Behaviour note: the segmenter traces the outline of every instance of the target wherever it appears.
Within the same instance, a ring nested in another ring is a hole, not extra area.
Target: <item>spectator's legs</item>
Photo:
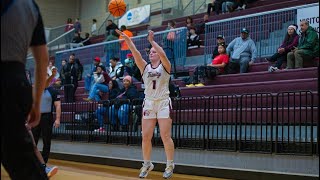
[[[240,60],[239,64],[240,62],[240,73],[247,73],[248,72],[248,68],[250,60],[250,57],[241,57]]]
[[[71,92],[72,93],[70,98],[71,100],[71,102],[75,102],[75,93],[77,89],[78,85],[79,84],[74,84],[73,88]]]
[[[120,123],[120,125],[126,125],[128,124],[129,112],[129,106],[128,104],[124,104],[122,105],[121,105],[118,111],[118,116]]]
[[[220,12],[221,6],[221,3],[220,2],[216,0],[214,3],[215,13],[217,16]]]
[[[32,132],[34,139],[34,140],[37,146],[38,142],[39,139],[41,134],[41,129],[40,122],[41,124],[42,115],[40,121],[39,125],[35,126],[37,127],[32,128]]]
[[[94,95],[94,99],[97,101],[100,101],[101,99],[99,95],[99,91],[103,92],[104,93],[110,92],[109,91],[109,87],[107,85],[103,84],[95,84],[96,87],[94,93],[93,91]]]
[[[222,13],[226,13],[227,11],[227,9],[226,2],[223,2],[222,5]]]
[[[43,142],[43,145],[42,156],[46,164],[48,161],[48,160],[50,152],[51,147],[52,131],[53,124],[54,122],[52,113],[44,113],[46,114],[42,114],[41,117],[40,125],[42,130],[41,133],[42,138]]]
[[[303,68],[303,61],[310,61],[314,58],[311,56],[307,55],[302,51],[304,50],[297,50],[294,52],[295,60],[295,68]]]
[[[109,106],[109,121],[110,121],[112,125],[116,125],[117,124],[116,119],[116,110],[114,105],[113,104],[110,108]]]
[[[85,89],[88,93],[89,92],[91,87],[91,83],[93,79],[93,77],[92,76],[88,77],[90,76],[86,76],[85,79]]]
[[[96,83],[94,84],[93,85],[90,90],[89,93],[88,99],[89,99],[93,100],[95,97],[95,96],[97,89],[97,84]]]
[[[287,69],[293,69],[294,67],[294,63],[295,59],[294,54],[293,52],[289,52],[287,55]]]
[[[100,128],[104,128],[104,116],[105,116],[107,112],[107,108],[105,107],[98,107],[98,109],[96,111],[96,115],[99,125]]]
[[[287,56],[284,52],[283,54],[279,54],[279,55],[276,62],[275,67],[278,67],[276,68],[281,69],[283,62],[284,61],[286,60]]]
[[[212,8],[216,5],[214,5],[211,3],[209,3],[207,7],[207,13],[210,17],[210,14],[212,10]]]
[[[283,54],[276,53],[275,54],[271,56],[268,60],[269,61],[274,62],[278,61],[276,60]]]

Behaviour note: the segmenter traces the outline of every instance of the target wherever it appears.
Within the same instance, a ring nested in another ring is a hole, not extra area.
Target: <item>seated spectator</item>
[[[205,14],[203,18],[203,21],[202,21],[197,24],[196,25],[196,34],[204,34],[205,32],[205,23],[209,22],[208,18],[209,20],[209,15],[207,14]]]
[[[193,83],[185,86],[190,87],[200,87],[205,85],[203,83],[206,77],[207,78],[213,79],[216,75],[223,74],[224,74],[226,65],[229,63],[229,57],[226,53],[226,48],[224,44],[222,42],[218,47],[218,49],[219,55],[215,57],[212,61],[212,63],[207,65],[208,66],[201,66],[197,67],[192,78]],[[202,78],[202,82],[199,83],[199,76],[203,77]]]
[[[47,72],[48,76],[51,76],[52,75],[52,71],[51,70],[53,66],[53,62],[51,61],[49,61],[47,68]]]
[[[85,33],[85,39],[81,42],[80,46],[86,46],[91,44],[90,37],[89,33]]]
[[[228,46],[225,42],[225,39],[223,35],[218,35],[217,38],[217,44],[214,49],[213,52],[211,59],[213,59],[217,56],[219,55],[218,48],[219,45],[221,44],[225,44],[226,48]]]
[[[135,82],[141,81],[142,77],[140,71],[135,62],[132,54],[130,53],[131,54],[127,54],[127,59],[125,59],[125,63],[124,74],[127,75],[131,76],[134,83]]]
[[[244,27],[241,31],[241,36],[237,38],[236,38],[228,45],[227,49],[227,53],[232,55],[231,56],[229,67],[232,70],[227,73],[234,73],[236,70],[236,66],[240,64],[240,73],[244,73],[248,72],[248,68],[255,60],[257,56],[257,50],[254,42],[249,36],[249,32],[250,31],[245,28]]]
[[[58,69],[54,66],[52,66],[51,71],[52,72],[51,75],[48,75],[49,77],[52,76],[52,78],[50,82],[49,81],[49,86],[51,86],[57,89],[59,89],[61,86],[61,81],[60,76],[58,72]]]
[[[103,104],[99,106],[97,110],[95,112],[99,125],[100,128],[93,131],[98,132],[103,132],[105,131],[104,122],[104,117],[106,114],[107,112],[109,115],[109,111],[106,111],[109,109],[109,105],[111,104],[103,102]],[[111,80],[108,85],[109,91],[109,100],[117,99],[115,98],[120,94],[120,90],[118,86],[118,84],[116,80]]]
[[[120,62],[119,58],[115,57],[112,57],[110,60],[109,77],[113,80],[117,80],[118,82],[119,87],[121,88],[123,87],[122,84],[121,79],[123,78],[124,72],[124,67],[122,63]]]
[[[96,101],[100,101],[101,99],[99,93],[100,92],[106,93],[109,91],[108,84],[108,83],[111,79],[108,74],[104,71],[103,70],[103,66],[97,66],[96,68],[96,72],[93,73],[94,81],[94,83],[91,88],[89,94],[88,98],[84,98],[85,101],[91,101],[95,100]]]
[[[105,37],[106,37],[112,33],[114,31],[116,30],[114,29],[118,29],[118,26],[111,20],[107,20],[106,33]]]
[[[287,57],[287,54],[292,50],[298,45],[299,36],[296,31],[298,27],[297,25],[290,25],[288,28],[287,32],[283,41],[279,48],[277,49],[277,53],[270,57],[265,59],[271,62],[276,62],[275,66],[270,66],[268,70],[270,72],[277,71],[275,70],[280,70],[283,63],[283,61],[285,61]]]
[[[222,3],[222,12],[223,14],[225,13],[232,12],[235,10],[233,9],[237,7],[237,3],[236,0],[226,0],[226,1]]]
[[[76,48],[81,46],[81,44],[80,43],[85,39],[81,38],[81,37],[80,33],[76,32],[75,31],[74,37],[71,43],[70,44],[70,48],[73,49],[71,48]]]
[[[212,3],[209,3],[208,6],[207,11],[207,13],[210,17],[211,10],[212,12],[214,8],[215,11],[215,14],[218,15],[221,9],[222,3],[225,1],[223,0],[212,0]]]
[[[187,46],[189,50],[192,47],[197,46],[195,47],[200,47],[200,44],[199,35],[196,34],[195,29],[194,27],[191,27],[189,31],[189,34],[187,38]]]
[[[190,16],[189,15],[186,19],[186,26],[189,31],[191,27],[194,27],[193,20],[194,19]]]
[[[93,60],[93,67],[90,73],[87,74],[85,78],[85,89],[88,93],[90,90],[92,85],[93,79],[93,75],[95,71],[96,73],[96,70],[97,66],[101,66],[103,71],[106,72],[106,70],[102,63],[101,64],[101,60],[100,57],[95,57]]]
[[[111,123],[113,126],[113,130],[127,131],[127,128],[129,117],[129,115],[130,105],[125,102],[121,101],[122,100],[132,100],[140,97],[140,95],[135,85],[133,83],[132,85],[132,80],[131,76],[125,76],[123,80],[123,84],[124,88],[121,89],[120,94],[115,98],[119,101],[116,101],[114,105],[112,105],[109,109],[109,119]],[[117,119],[118,117],[119,123],[117,123]]]
[[[297,47],[287,54],[287,69],[299,68],[303,68],[303,61],[312,61],[315,57],[319,57],[319,40],[317,32],[310,26],[308,21],[304,20],[300,22],[301,34],[298,45]]]

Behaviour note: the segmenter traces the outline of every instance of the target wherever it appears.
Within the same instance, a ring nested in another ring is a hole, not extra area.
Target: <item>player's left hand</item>
[[[60,120],[56,119],[58,120],[55,120],[54,125],[55,129],[56,128],[60,127]]]

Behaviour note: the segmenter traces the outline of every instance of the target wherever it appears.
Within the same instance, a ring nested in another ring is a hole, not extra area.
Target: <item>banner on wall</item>
[[[304,20],[308,21],[310,26],[311,26],[315,29],[319,36],[319,6],[314,6],[312,7],[302,8],[297,10],[297,24],[299,27],[300,21]],[[300,31],[300,26],[299,29]]]
[[[128,26],[139,25],[137,24],[145,23],[149,22],[150,18],[150,5],[145,5],[145,6],[134,8],[127,11],[119,20],[119,28],[123,25]]]

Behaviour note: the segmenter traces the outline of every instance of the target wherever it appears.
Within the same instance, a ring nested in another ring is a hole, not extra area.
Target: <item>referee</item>
[[[38,125],[40,120],[40,112],[41,96],[44,91],[46,78],[46,68],[48,64],[48,55],[43,24],[39,8],[33,0],[2,0],[1,3],[1,92],[1,105],[1,162],[12,180],[21,179],[29,180],[48,179],[44,169],[41,165],[34,152],[31,138],[25,126],[26,121],[30,127],[34,127]],[[33,90],[26,77],[25,69],[26,59],[29,47],[31,48],[35,61],[35,81]]]

